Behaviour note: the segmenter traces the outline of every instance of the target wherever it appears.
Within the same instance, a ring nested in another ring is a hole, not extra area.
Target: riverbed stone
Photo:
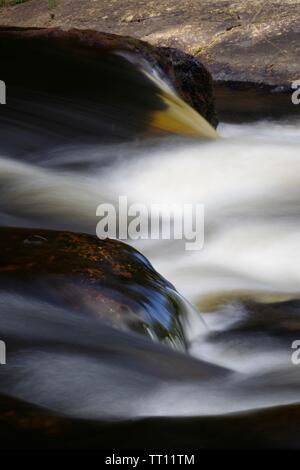
[[[6,228],[2,227],[0,231],[1,260],[0,265],[0,290],[22,295],[26,294],[38,299],[57,304],[64,308],[69,308],[76,313],[90,316],[121,331],[129,331],[147,336],[180,349],[185,349],[184,323],[187,319],[185,302],[179,295],[173,286],[157,272],[143,255],[127,244],[111,239],[100,239],[91,235],[60,231],[32,229]]]

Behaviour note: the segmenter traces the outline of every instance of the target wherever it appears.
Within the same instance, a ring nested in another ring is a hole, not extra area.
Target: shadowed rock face
[[[0,228],[1,261],[0,268],[0,287],[2,291],[11,291],[21,295],[26,294],[66,308],[70,307],[75,312],[91,315],[120,330],[127,330],[149,335],[162,341],[177,344],[181,349],[185,342],[182,327],[184,320],[185,307],[172,285],[156,272],[146,258],[137,251],[123,243],[109,239],[101,240],[90,235],[32,229]]]
[[[186,449],[204,448],[205,449],[299,449],[299,425],[300,411],[298,405],[290,405],[254,411],[239,415],[229,415],[197,418],[157,418],[112,423],[73,419],[61,416],[56,416],[46,410],[12,398],[1,395],[0,406],[0,428],[1,448],[6,449],[79,449],[106,449],[110,448],[127,449],[132,449],[132,442],[137,449],[145,449],[145,443],[157,449],[163,441],[164,449],[174,449],[174,445]]]
[[[154,69],[173,86],[179,96],[216,127],[217,123],[213,100],[211,76],[199,60],[175,49],[156,48],[147,43],[134,38],[87,30],[76,30],[64,31],[57,28],[43,29],[0,28],[1,79],[7,82],[9,104],[9,88],[20,87],[24,89],[61,94],[73,100],[76,92],[76,98],[90,99],[92,103],[100,102],[103,108],[106,104],[105,97],[106,92],[108,103],[112,103],[112,95],[121,102],[122,92],[127,98],[128,105],[123,111],[128,121],[128,114],[137,114],[135,103],[139,104],[144,114],[148,111],[162,110],[164,106],[158,98],[156,88],[153,83],[143,75],[136,73],[139,67]],[[144,117],[137,116],[134,125],[143,129]],[[129,56],[134,64],[129,64],[120,54]],[[143,87],[143,93],[137,93],[141,83]],[[125,86],[131,79],[131,87]],[[152,92],[151,99],[147,90]],[[134,123],[130,122],[131,129]]]

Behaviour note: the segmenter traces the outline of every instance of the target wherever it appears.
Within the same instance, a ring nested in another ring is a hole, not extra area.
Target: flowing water
[[[147,340],[105,328],[96,328],[93,322],[64,314],[59,307],[6,293],[1,296],[1,335],[8,338],[17,330],[21,336],[49,345],[54,338],[64,346],[54,350],[49,346],[18,352],[12,366],[2,371],[0,391],[72,416],[94,419],[151,416],[191,416],[220,415],[299,402],[300,369],[291,362],[292,342],[300,338],[300,157],[300,120],[295,119],[262,120],[251,123],[221,123],[218,129],[219,139],[205,141],[187,136],[150,136],[125,142],[101,142],[82,139],[75,143],[47,136],[47,142],[33,149],[16,141],[3,146],[0,162],[1,199],[0,204],[2,225],[29,226],[76,230],[96,234],[96,207],[103,202],[117,203],[119,195],[126,195],[129,201],[150,205],[156,203],[202,203],[205,208],[205,241],[203,250],[188,252],[183,240],[127,240],[136,248],[196,307],[199,313],[193,314],[186,332],[189,344],[189,354],[181,354]],[[22,127],[18,121],[10,122],[10,129],[17,129],[22,142],[28,143],[36,134],[35,122],[28,117],[27,124]],[[90,111],[81,108],[81,119],[87,121]],[[63,124],[68,128],[68,118]]]

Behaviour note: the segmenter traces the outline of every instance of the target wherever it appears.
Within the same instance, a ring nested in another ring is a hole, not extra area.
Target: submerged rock
[[[185,345],[183,325],[186,320],[187,307],[173,286],[155,271],[146,258],[136,250],[121,242],[109,239],[100,240],[94,236],[75,233],[33,229],[1,228],[0,233],[1,260],[0,265],[0,287],[1,291],[30,296],[35,299],[41,299],[82,314],[88,314],[120,330],[137,332],[158,340],[175,345],[182,349]]]
[[[104,422],[93,420],[82,420],[56,415],[43,408],[39,408],[15,399],[0,395],[0,436],[2,449],[106,449],[110,448],[131,449],[133,440],[137,449],[145,449],[145,442],[154,448],[158,448],[163,441],[165,449],[172,449],[176,447],[210,449],[295,449],[299,450],[300,410],[299,404],[295,404],[254,410],[238,414],[227,414],[220,416],[213,416],[178,418],[155,418],[135,420],[129,420],[121,422]]]

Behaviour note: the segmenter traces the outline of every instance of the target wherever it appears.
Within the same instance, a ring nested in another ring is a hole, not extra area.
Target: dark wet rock
[[[124,449],[132,449],[133,440],[137,449],[145,449],[145,443],[152,448],[160,448],[162,441],[165,449],[173,449],[177,447],[188,449],[299,449],[300,409],[298,404],[250,411],[246,413],[224,415],[220,416],[187,418],[156,418],[116,422],[104,422],[74,419],[62,416],[55,415],[46,409],[34,406],[12,398],[0,395],[0,436],[2,449],[109,449],[113,448]]]
[[[2,291],[12,291],[18,294],[24,294],[69,308],[76,312],[90,315],[120,330],[128,330],[144,334],[167,343],[172,343],[182,348],[185,343],[183,328],[186,313],[184,301],[180,298],[173,286],[156,272],[146,258],[136,250],[121,242],[109,239],[102,240],[90,235],[33,229],[0,228],[1,261],[0,266],[0,287]]]
[[[137,74],[136,67],[150,67],[156,69],[162,77],[166,78],[175,89],[179,96],[206,118],[214,126],[218,125],[214,107],[211,76],[199,60],[175,49],[155,47],[135,38],[89,30],[74,29],[67,31],[57,28],[42,29],[34,28],[1,27],[0,32],[0,46],[2,66],[1,79],[7,83],[8,103],[10,96],[10,89],[18,86],[32,90],[56,93],[74,100],[75,96],[80,100],[80,94],[90,98],[93,103],[99,99],[103,107],[111,105],[113,96],[121,103],[127,98],[127,105],[123,110],[128,122],[128,114],[132,115],[136,103],[142,108],[143,112],[164,109],[161,101],[154,95],[158,93],[153,83]],[[135,65],[130,66],[120,54],[126,54]],[[145,87],[153,90],[151,100],[145,91]],[[142,80],[144,88],[142,93],[138,93],[138,86]],[[136,119],[135,124],[145,121],[142,116]],[[131,87],[126,87],[127,80],[132,80]],[[13,64],[9,58],[14,57]],[[107,75],[110,68],[111,75]],[[113,67],[116,73],[112,74]]]
[[[176,48],[158,47],[158,49],[173,67],[177,83],[180,83],[181,95],[187,103],[188,103],[201,114],[215,127],[216,127],[218,123],[215,112],[213,99],[212,80],[211,75],[199,59]]]
[[[261,119],[279,119],[287,116],[299,118],[299,106],[294,105],[291,98],[292,89],[289,83],[284,86],[263,85],[265,84],[246,82],[223,81],[219,80],[215,85],[214,90],[219,119],[228,121],[239,122],[255,121]]]

